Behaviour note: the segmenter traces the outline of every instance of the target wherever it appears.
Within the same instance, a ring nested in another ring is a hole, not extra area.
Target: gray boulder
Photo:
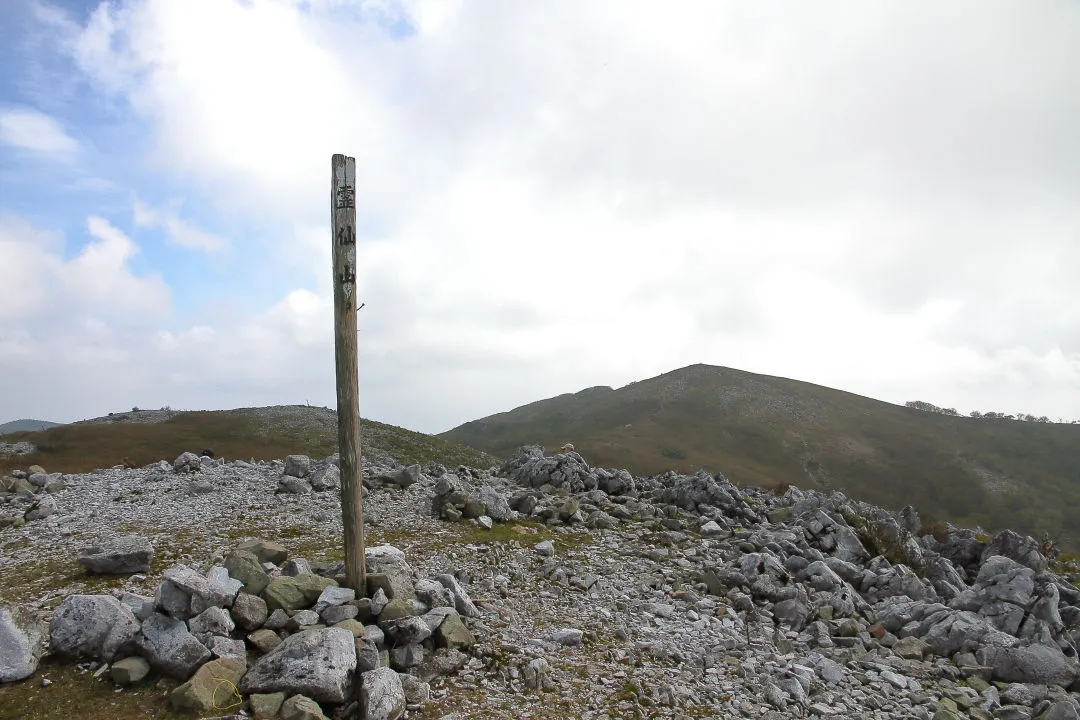
[[[454,601],[454,606],[459,614],[468,617],[479,617],[480,613],[464,588],[454,575],[447,573],[437,575],[436,580],[453,593]]]
[[[253,552],[241,549],[237,549],[225,557],[224,565],[230,576],[243,583],[244,592],[254,595],[260,594],[270,581],[270,577],[262,566],[259,557]]]
[[[361,704],[363,716],[366,720],[396,720],[402,716],[406,708],[406,698],[402,684],[397,672],[389,668],[381,667],[361,674]]]
[[[340,469],[337,465],[329,464],[316,470],[312,475],[310,483],[313,490],[320,491],[328,490],[336,488],[340,486]]]
[[[479,499],[484,505],[486,510],[486,514],[496,522],[506,522],[516,518],[516,513],[512,510],[506,497],[505,497],[494,488],[490,486],[485,486],[480,489]]]
[[[994,536],[983,550],[981,558],[983,562],[994,556],[1003,556],[1011,559],[1037,572],[1043,572],[1047,567],[1047,558],[1041,554],[1039,543],[1033,537],[1021,535],[1011,530],[1005,530]]]
[[[0,601],[0,684],[23,679],[31,675],[37,667],[42,650],[42,626],[40,621],[28,608]]]
[[[501,476],[509,478],[522,486],[538,488],[546,484],[556,488],[566,487],[572,492],[581,492],[587,489],[595,489],[598,479],[583,458],[576,452],[561,453],[553,456],[545,456],[542,448],[538,446],[528,446],[519,449],[499,471]]]
[[[192,616],[191,607],[193,597],[177,585],[166,579],[158,585],[153,603],[153,607],[173,617],[184,620]]]
[[[74,595],[66,598],[54,613],[50,623],[50,651],[59,655],[97,659],[110,662],[127,654],[134,645],[140,626],[131,609],[112,596],[98,595]]]
[[[209,646],[211,636],[229,637],[235,627],[234,621],[226,611],[219,607],[211,607],[188,621],[188,630],[201,642]]]
[[[207,574],[207,587],[204,595],[194,595],[193,612],[201,612],[209,607],[216,607],[220,608],[231,607],[237,595],[243,587],[243,582],[231,577],[227,568],[220,566],[213,566]]]
[[[266,621],[268,614],[268,608],[266,602],[260,597],[242,591],[234,601],[231,612],[231,616],[237,625],[248,631],[257,629]]]
[[[420,579],[415,585],[416,597],[430,608],[438,608],[442,607],[453,608],[455,604],[452,592],[440,583],[427,579]]]
[[[77,558],[77,563],[92,573],[105,574],[128,574],[149,572],[154,552],[148,539],[138,536],[128,535],[111,538],[101,543],[81,550]]]
[[[993,679],[1005,682],[1050,684],[1068,687],[1080,677],[1080,666],[1056,647],[1032,644],[1012,647],[985,646],[979,649],[976,655],[981,664],[991,668]]]
[[[194,472],[201,469],[201,460],[199,456],[191,452],[184,452],[173,461],[172,467],[175,472]]]
[[[408,488],[413,484],[418,481],[420,474],[420,467],[417,463],[403,468],[379,474],[376,479],[383,484],[392,484],[404,489]]]
[[[46,496],[37,501],[34,507],[27,511],[24,516],[25,521],[31,521],[43,519],[56,513],[58,508],[55,499],[50,496]]]
[[[416,616],[409,616],[386,623],[383,629],[388,639],[395,645],[404,645],[421,643],[432,635],[432,630],[423,619]]]
[[[305,478],[309,476],[311,471],[311,461],[309,457],[305,455],[290,455],[285,458],[284,475],[299,478]]]
[[[1034,720],[1080,720],[1080,705],[1075,698],[1067,698],[1052,703],[1044,710],[1035,717]]]
[[[413,581],[413,569],[407,562],[403,551],[393,546],[386,544],[367,548],[365,554],[365,562],[370,573],[374,576],[382,576],[373,578],[373,587],[381,587],[388,598],[396,598],[411,599],[415,596],[415,587]]]
[[[138,638],[138,647],[140,654],[146,658],[155,669],[180,680],[187,680],[197,668],[211,658],[211,653],[188,629],[184,622],[167,616],[156,613],[143,622]]]
[[[206,577],[186,565],[178,564],[167,568],[162,577],[189,595],[198,595],[204,597],[209,597],[210,585]]]
[[[307,479],[290,476],[282,476],[278,482],[278,492],[292,494],[306,494],[311,492],[313,488],[311,484]]]
[[[281,644],[266,654],[251,668],[241,683],[240,690],[243,694],[283,691],[288,694],[302,694],[317,701],[339,704],[345,702],[349,695],[353,673],[357,662],[354,635],[344,628],[331,627],[303,631],[290,636]]]

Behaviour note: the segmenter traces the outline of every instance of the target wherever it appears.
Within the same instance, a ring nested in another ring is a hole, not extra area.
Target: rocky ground
[[[1080,719],[1076,646],[1080,636],[1080,594],[1069,575],[1051,573],[1037,541],[1008,532],[991,537],[953,527],[925,534],[913,509],[893,514],[843,497],[791,489],[782,496],[736,488],[720,475],[633,477],[624,471],[592,468],[574,452],[547,457],[534,447],[499,468],[396,467],[382,454],[366,470],[369,545],[388,544],[403,551],[414,590],[435,578],[454,577],[478,612],[462,615],[472,639],[456,673],[431,675],[428,700],[411,703],[404,716],[431,718],[789,718],[793,717],[1054,720]],[[340,515],[334,462],[247,463],[187,457],[134,470],[115,468],[84,475],[10,478],[0,489],[0,596],[48,622],[71,594],[159,596],[164,577],[175,579],[179,563],[204,579],[228,565],[242,542],[257,538],[279,542],[324,578],[340,577]],[[154,549],[146,572],[89,576],[74,560],[88,546],[107,544],[118,536],[142,536]],[[350,697],[325,700],[322,709],[333,718],[363,713]],[[262,654],[245,629],[225,632],[233,640],[246,640],[249,675]],[[421,673],[403,651],[385,659],[407,676]],[[414,611],[428,618],[438,602],[418,591]],[[299,637],[313,625],[297,621],[275,634]],[[380,651],[405,648],[383,637]],[[285,577],[283,562],[267,569]]]

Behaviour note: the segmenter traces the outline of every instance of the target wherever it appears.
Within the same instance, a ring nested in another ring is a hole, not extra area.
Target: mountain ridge
[[[535,402],[460,425],[438,436],[501,456],[522,445],[537,444],[554,449],[569,441],[595,465],[626,467],[635,473],[650,474],[666,470],[722,472],[739,484],[777,488],[785,485],[842,490],[869,502],[896,509],[912,502],[929,516],[971,526],[998,528],[1017,526],[1027,532],[1062,536],[1079,522],[1080,486],[1080,425],[1037,423],[936,414],[798,380],[765,375],[725,367],[696,364],[610,390],[600,386]]]
[[[65,424],[48,421],[33,419],[17,419],[0,424],[0,435],[3,435],[15,432],[35,431],[54,427]]]

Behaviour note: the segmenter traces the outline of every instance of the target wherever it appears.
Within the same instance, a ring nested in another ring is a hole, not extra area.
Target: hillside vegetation
[[[79,473],[119,464],[126,458],[137,467],[162,459],[172,460],[184,451],[199,452],[205,448],[213,449],[217,456],[232,459],[274,459],[296,452],[322,458],[337,451],[337,420],[335,410],[300,405],[222,411],[170,412],[149,411],[117,414],[95,420],[59,426],[36,432],[18,432],[2,436],[6,442],[28,441],[37,447],[37,453],[7,457],[0,455],[0,475],[37,463],[51,472]],[[480,451],[402,428],[368,420],[361,420],[362,454],[387,453],[400,463],[440,461],[484,467],[497,461]]]
[[[1046,531],[1074,549],[1080,538],[1080,480],[1080,425],[1039,423],[933,414],[803,382],[713,366],[695,365],[620,388],[597,387],[544,400],[462,425],[439,436],[502,456],[519,445],[537,443],[552,449],[570,441],[592,464],[627,468],[641,475],[668,470],[722,472],[736,483],[776,488],[788,484],[819,489],[837,488],[859,499],[895,509],[913,503],[925,517],[992,529],[1008,527],[1036,534]]]

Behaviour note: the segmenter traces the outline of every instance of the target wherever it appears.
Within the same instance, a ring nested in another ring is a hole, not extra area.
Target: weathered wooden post
[[[334,293],[335,345],[339,455],[340,459],[342,520],[344,532],[346,581],[363,598],[366,594],[365,551],[362,498],[362,467],[359,428],[357,349],[356,239],[355,228],[355,159],[336,153],[332,158],[332,186],[331,190]]]

